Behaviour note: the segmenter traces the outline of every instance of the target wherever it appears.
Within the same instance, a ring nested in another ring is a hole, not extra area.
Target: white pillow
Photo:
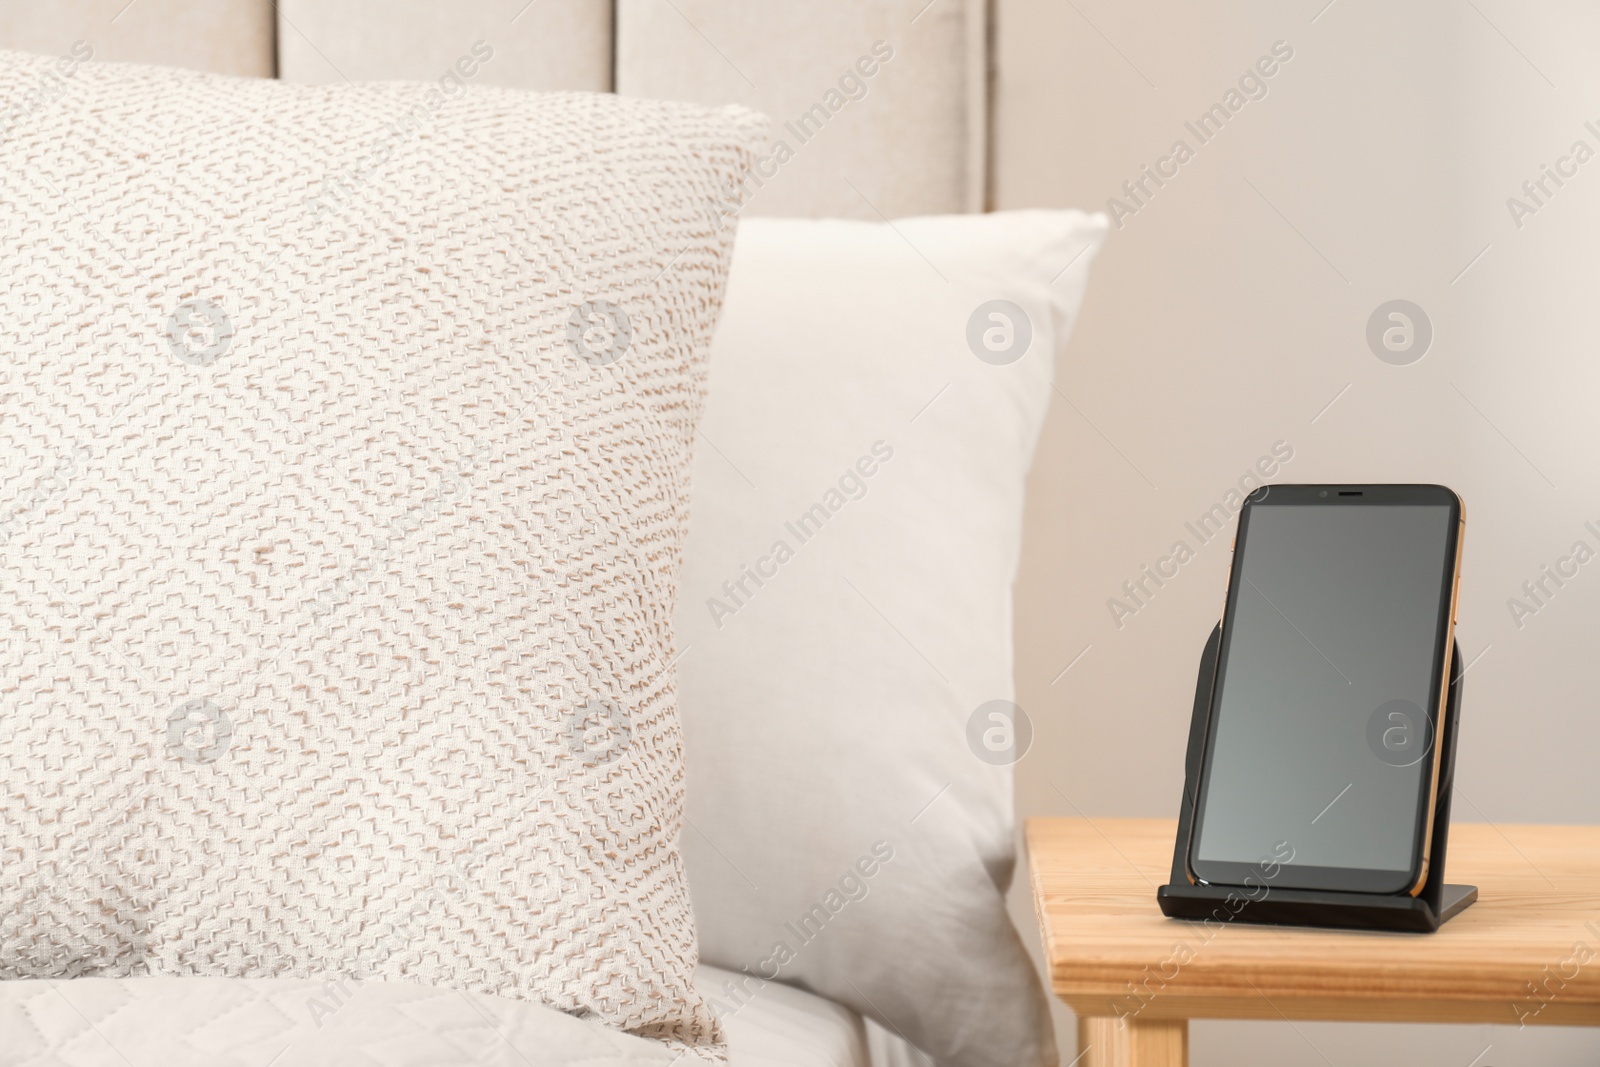
[[[5,730],[0,735],[0,979],[130,975],[313,976],[339,972],[516,996],[704,1050],[719,1030],[692,983],[697,948],[677,844],[684,791],[671,636],[693,436],[732,237],[718,195],[746,169],[761,125],[750,112],[440,84],[307,87],[132,66],[81,65],[60,91],[11,118],[0,152],[9,187],[0,222],[9,280],[0,314],[0,674]],[[27,86],[49,77],[56,60],[0,52],[0,83]]]
[[[947,1065],[1038,1065],[1055,1059],[1046,998],[1003,905],[1014,862],[1012,774],[1006,743],[1012,699],[1012,588],[1019,557],[1025,474],[1050,396],[1053,363],[1070,333],[1105,217],[1033,210],[995,215],[903,219],[890,224],[748,218],[742,223],[723,317],[713,347],[712,391],[695,466],[695,501],[678,618],[682,701],[691,784],[685,850],[706,961],[796,983],[875,1017]],[[731,994],[712,1003],[715,1011],[737,1009]]]

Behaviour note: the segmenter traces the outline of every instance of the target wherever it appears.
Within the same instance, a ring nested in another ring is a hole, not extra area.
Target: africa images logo
[[[1408,300],[1394,299],[1379,305],[1370,315],[1366,327],[1366,339],[1369,348],[1378,359],[1391,365],[1402,366],[1416,363],[1428,352],[1433,338],[1433,327],[1429,315],[1418,305]]]

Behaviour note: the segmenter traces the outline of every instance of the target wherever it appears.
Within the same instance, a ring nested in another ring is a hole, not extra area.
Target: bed
[[[697,988],[724,1028],[734,1067],[895,1067],[929,1061],[911,1042],[938,1049],[941,1063],[983,1063],[986,1055],[1046,1056],[1049,1010],[1003,907],[1013,857],[1010,764],[1027,751],[1025,739],[997,757],[977,741],[996,722],[1013,731],[1010,618],[1024,475],[1047,400],[1052,362],[1065,340],[1103,224],[1075,214],[1001,219],[985,230],[948,221],[983,210],[987,198],[988,10],[982,1],[831,3],[826,14],[698,0],[395,2],[84,0],[0,14],[0,46],[71,58],[162,63],[304,84],[391,80],[579,91],[759,107],[775,118],[774,139],[801,149],[737,191],[725,214],[865,220],[752,227],[742,285],[741,309],[723,320],[724,365],[695,458],[698,522],[686,564],[698,600],[681,639],[685,698],[720,710],[685,723],[692,781],[684,846],[702,933]],[[209,977],[94,978],[0,982],[0,1064],[410,1065],[676,1062],[674,1047],[527,1001],[407,982]],[[913,732],[919,708],[939,706],[953,728],[930,738],[916,760],[904,744],[837,759],[837,780],[777,774],[794,798],[757,807],[744,801],[764,783],[744,753],[800,753],[815,767],[853,736],[852,703],[871,688],[889,729]],[[747,551],[796,509],[828,517],[848,497],[849,518],[828,519],[835,546],[781,562],[790,592],[753,595],[772,560]],[[810,309],[792,298],[850,276],[825,260],[845,248],[855,256],[856,294],[883,282],[905,322],[851,302],[851,284]],[[938,625],[939,606],[914,596],[927,572],[963,572],[971,605],[960,625]],[[833,692],[807,689],[805,658],[790,651],[825,629],[839,646],[810,650],[836,664],[861,653]],[[837,386],[891,335],[933,330],[901,343],[908,358],[854,384],[855,406],[840,412]],[[909,516],[952,527],[948,557],[891,551]],[[791,669],[780,688],[807,698],[747,717],[739,670],[774,678]],[[919,990],[928,973],[960,967],[1004,977],[941,1003]],[[777,915],[832,931],[792,964],[772,951]],[[1034,352],[982,350],[978,339],[1013,312],[1033,320]],[[769,335],[805,338],[817,360],[799,342],[764,370],[740,353],[767,351]],[[812,330],[844,317],[861,323],[862,353]],[[1033,1034],[1008,1047],[978,1024],[937,1034],[940,1015]],[[958,886],[984,921],[927,899],[927,886]],[[826,597],[764,622],[753,617],[826,582]],[[837,709],[805,739],[784,731],[813,706]],[[878,577],[836,573],[846,549],[879,565]],[[710,647],[734,614],[745,646]],[[803,857],[762,846],[787,841],[817,846]],[[879,769],[895,758],[914,765],[899,779]],[[772,378],[787,381],[788,401],[774,406]],[[779,982],[750,978],[771,963]],[[940,496],[967,483],[965,501]],[[970,426],[1000,427],[980,441]]]
[[[32,1067],[68,1063],[84,1067],[166,1064],[170,1067],[266,1067],[270,1064],[357,1067],[455,1067],[511,1067],[518,1064],[669,1064],[676,1058],[662,1043],[617,1032],[536,1004],[484,995],[470,995],[399,983],[330,983],[295,979],[144,978],[0,983],[0,1065]],[[731,1062],[739,1067],[865,1067],[869,1062],[866,1024],[859,1015],[819,997],[781,985],[770,985],[726,1017]],[[726,987],[738,974],[703,966],[697,980],[706,995],[727,997]]]

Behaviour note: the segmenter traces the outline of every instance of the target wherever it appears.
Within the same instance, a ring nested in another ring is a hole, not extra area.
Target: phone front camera
[[[1323,491],[1319,491],[1319,497],[1327,497],[1328,494],[1326,490],[1321,490]]]

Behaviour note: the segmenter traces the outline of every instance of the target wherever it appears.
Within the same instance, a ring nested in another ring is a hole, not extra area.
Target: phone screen
[[[1408,892],[1418,879],[1434,784],[1434,743],[1450,618],[1460,505],[1443,487],[1370,487],[1322,502],[1319,487],[1275,487],[1241,512],[1190,854],[1191,871],[1206,882],[1378,892]]]

